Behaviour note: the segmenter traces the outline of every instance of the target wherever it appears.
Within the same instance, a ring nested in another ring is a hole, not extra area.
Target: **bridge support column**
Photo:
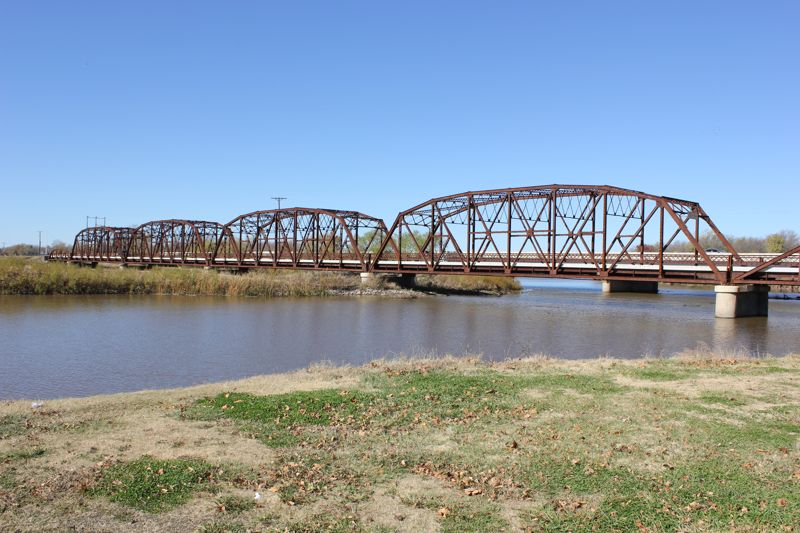
[[[715,317],[720,318],[733,318],[763,316],[768,316],[768,300],[769,286],[765,285],[720,285],[715,287],[716,298],[715,309]]]
[[[607,293],[658,293],[658,282],[646,281],[612,280],[606,280],[602,282],[602,292]]]
[[[371,272],[360,272],[361,286],[367,286],[371,285],[375,282],[377,275]]]

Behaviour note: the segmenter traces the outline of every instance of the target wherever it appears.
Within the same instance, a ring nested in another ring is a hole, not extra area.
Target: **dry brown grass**
[[[162,294],[185,295],[256,296],[266,297],[285,296],[320,296],[343,291],[354,291],[360,289],[360,281],[358,275],[332,272],[269,270],[260,270],[238,274],[188,267],[184,268],[166,267],[141,270],[134,267],[122,268],[115,266],[91,268],[56,262],[45,263],[38,259],[0,258],[0,294]]]

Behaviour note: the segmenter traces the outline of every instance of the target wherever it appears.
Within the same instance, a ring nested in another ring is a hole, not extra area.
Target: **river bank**
[[[367,285],[362,284],[359,274],[318,271],[258,270],[240,274],[234,274],[199,268],[158,267],[142,270],[112,266],[92,268],[57,262],[44,262],[39,258],[6,258],[0,258],[0,294],[17,295],[139,294],[146,295],[179,295],[273,297],[368,295],[411,298],[427,294],[451,294],[498,295],[518,291],[522,288],[517,280],[510,278],[483,276],[420,276],[416,287],[402,287],[390,278],[378,276]]]
[[[0,520],[9,530],[76,529],[90,531],[322,531],[403,531],[632,530],[791,531],[800,510],[800,357],[733,359],[685,353],[673,359],[563,361],[538,358],[490,363],[471,358],[376,362],[360,367],[315,367],[298,372],[188,388],[48,401],[41,405],[18,401],[0,403]]]

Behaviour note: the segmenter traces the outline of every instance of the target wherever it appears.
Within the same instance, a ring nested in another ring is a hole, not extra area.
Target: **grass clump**
[[[186,502],[193,492],[205,487],[209,487],[216,471],[212,465],[200,460],[160,460],[149,457],[143,457],[138,460],[117,464],[102,471],[100,479],[90,491],[92,495],[105,496],[111,500],[137,509],[153,513],[160,512]]]

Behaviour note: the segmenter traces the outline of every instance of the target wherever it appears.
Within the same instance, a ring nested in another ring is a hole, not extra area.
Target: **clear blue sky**
[[[34,242],[40,228],[46,241],[71,240],[89,215],[104,215],[112,225],[132,225],[158,218],[195,218],[225,222],[244,212],[274,207],[271,196],[288,196],[288,204],[361,210],[392,221],[397,212],[434,196],[476,189],[554,183],[604,183],[700,201],[725,233],[761,235],[784,228],[800,231],[798,196],[800,189],[800,1],[578,2],[341,2],[109,2],[4,0],[0,12],[0,242]]]

